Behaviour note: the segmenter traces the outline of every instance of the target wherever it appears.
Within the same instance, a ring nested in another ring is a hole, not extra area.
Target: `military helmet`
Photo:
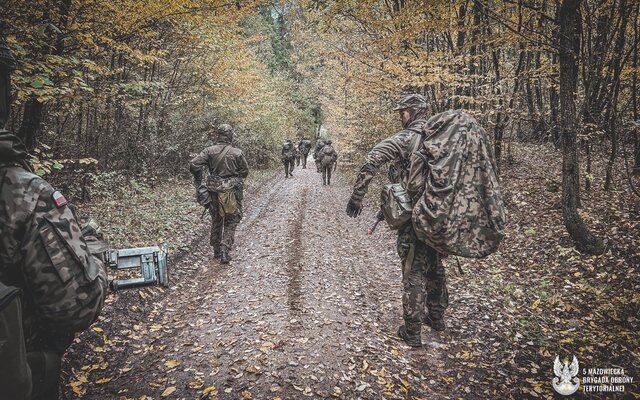
[[[332,143],[332,141],[331,140],[327,140],[326,143],[327,145],[331,145]]]
[[[233,129],[231,125],[224,123],[226,124],[222,124],[218,125],[216,130],[218,134],[218,135],[227,137],[232,139],[233,135]]]
[[[411,94],[404,95],[393,109],[393,111],[397,111],[405,109],[425,109],[427,106],[426,100],[424,96],[420,94],[413,93]]]

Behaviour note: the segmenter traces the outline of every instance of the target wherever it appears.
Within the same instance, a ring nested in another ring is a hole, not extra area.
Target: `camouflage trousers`
[[[403,274],[403,316],[406,327],[418,331],[426,314],[434,320],[442,319],[448,304],[448,291],[446,285],[446,274],[438,253],[428,245],[417,239],[411,221],[398,230],[397,251],[402,262]]]
[[[221,250],[228,251],[232,250],[234,242],[236,228],[242,218],[242,189],[236,190],[236,197],[238,209],[237,213],[233,215],[224,217],[219,216],[218,207],[217,195],[212,192],[212,205],[209,209],[212,219],[212,224],[210,236],[210,244],[213,248],[215,253],[219,253]]]
[[[294,158],[290,158],[292,159],[284,159],[283,161],[285,173],[285,177],[292,176],[292,172],[294,168]]]
[[[301,158],[302,168],[304,168],[306,169],[308,154],[309,153],[301,153]]]
[[[323,184],[330,184],[332,171],[333,169],[333,164],[332,164],[328,166],[321,166],[322,174]]]

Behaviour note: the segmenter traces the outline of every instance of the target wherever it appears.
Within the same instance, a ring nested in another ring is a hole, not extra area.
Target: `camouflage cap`
[[[422,95],[413,93],[411,94],[404,95],[393,109],[393,111],[398,111],[400,110],[413,108],[414,109],[425,109],[427,105],[425,97]]]
[[[327,140],[326,143],[326,144],[331,145],[332,143],[332,141],[331,140]]]

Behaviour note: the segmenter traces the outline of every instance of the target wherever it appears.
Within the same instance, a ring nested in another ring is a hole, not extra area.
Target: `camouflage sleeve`
[[[401,158],[404,154],[407,144],[403,136],[399,134],[380,142],[370,151],[364,164],[359,171],[354,186],[352,197],[355,200],[362,200],[368,190],[368,186],[375,175],[383,165],[391,161]]]
[[[245,157],[244,156],[242,152],[238,157],[237,164],[239,168],[238,173],[237,171],[238,176],[239,176],[244,179],[248,176],[249,172],[248,164]]]
[[[207,166],[208,160],[208,154],[207,150],[204,150],[190,161],[190,171],[194,177],[194,181],[196,188],[199,187],[202,182],[203,178],[203,171],[205,166]]]
[[[66,204],[66,200],[48,184],[40,179],[33,179],[32,186],[37,197],[37,203],[28,223],[21,248],[24,259],[23,273],[25,282],[36,309],[39,322],[54,332],[67,333],[80,331],[88,327],[98,316],[102,308],[107,289],[107,275],[103,264],[90,253],[79,224],[71,208]]]

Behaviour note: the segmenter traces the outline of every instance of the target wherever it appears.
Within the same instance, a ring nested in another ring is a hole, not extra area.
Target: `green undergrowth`
[[[170,178],[163,181],[147,182],[133,178],[119,178],[117,187],[109,188],[107,184],[97,185],[92,188],[92,201],[79,204],[81,211],[92,216],[99,224],[112,249],[116,249],[157,245],[163,243],[167,245],[170,253],[178,251],[189,251],[193,242],[204,233],[208,232],[209,220],[208,215],[202,216],[203,208],[195,202],[195,191],[192,179],[182,178]],[[273,175],[274,170],[260,170],[251,172],[245,183],[245,191],[260,184]]]

